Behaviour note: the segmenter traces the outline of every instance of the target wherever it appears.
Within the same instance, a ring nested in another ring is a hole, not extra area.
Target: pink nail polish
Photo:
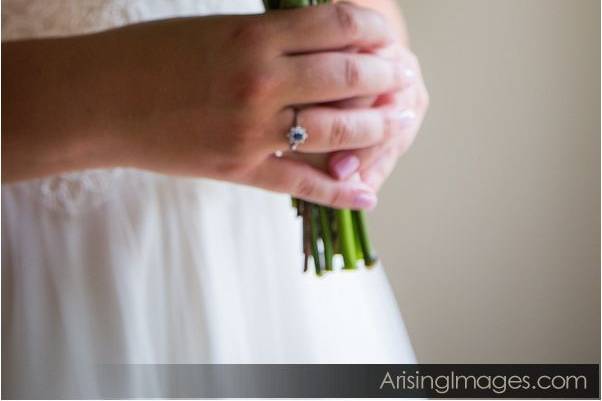
[[[360,161],[355,155],[349,155],[342,158],[334,163],[333,169],[338,179],[345,179],[354,173],[358,169],[360,165]]]
[[[377,196],[370,192],[361,191],[354,196],[353,201],[354,208],[361,209],[371,209],[376,206],[377,200]]]
[[[407,87],[414,83],[416,80],[416,74],[414,70],[409,68],[402,68],[401,74],[402,76],[403,83],[403,87]]]
[[[404,128],[409,126],[413,124],[416,119],[416,114],[411,110],[402,110],[398,115],[398,117],[401,128]]]

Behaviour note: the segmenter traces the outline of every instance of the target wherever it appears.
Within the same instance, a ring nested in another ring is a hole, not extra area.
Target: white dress
[[[414,363],[414,355],[397,306],[382,267],[352,272],[336,272],[319,279],[312,273],[302,274],[300,222],[295,218],[288,196],[212,180],[175,178],[131,169],[117,169],[79,172],[2,186],[2,397],[100,396],[103,392],[96,387],[97,365],[108,363]],[[2,40],[75,34],[96,31],[146,20],[215,13],[246,13],[263,11],[260,1],[188,0],[2,0]],[[153,384],[132,382],[132,386]]]

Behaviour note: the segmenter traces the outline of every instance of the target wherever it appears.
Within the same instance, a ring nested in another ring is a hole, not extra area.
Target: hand
[[[381,142],[376,145],[356,150],[334,152],[327,163],[331,175],[341,180],[345,180],[354,175],[358,172],[362,182],[370,186],[374,191],[378,191],[393,169],[399,157],[405,153],[414,141],[428,107],[429,99],[416,56],[399,44],[395,43],[393,45],[376,50],[382,56],[399,60],[403,64],[410,67],[406,71],[405,82],[406,86],[401,90],[374,98],[356,99],[358,103],[372,102],[375,107],[390,108],[397,111],[398,124],[396,130],[389,130],[390,134],[385,136]]]
[[[387,103],[381,106],[347,109],[319,105],[354,98],[392,93],[406,86],[408,60],[382,57],[374,51],[394,43],[394,37],[381,15],[368,9],[342,3],[254,16],[226,16],[169,20],[132,26],[102,34],[110,55],[110,68],[114,76],[121,77],[105,88],[112,102],[106,113],[115,124],[121,151],[114,152],[118,163],[170,174],[200,176],[241,183],[287,193],[306,200],[343,208],[370,208],[377,200],[373,190],[363,183],[337,180],[302,160],[273,157],[274,152],[287,148],[285,135],[293,122],[292,106],[301,107],[298,118],[311,134],[308,141],[299,147],[298,152],[317,153],[366,148],[361,154],[380,146],[402,128],[398,110]],[[349,47],[360,49],[358,53],[346,52]]]

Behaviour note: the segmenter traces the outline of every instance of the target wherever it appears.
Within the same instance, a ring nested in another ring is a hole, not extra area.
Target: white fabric
[[[383,268],[334,273],[322,278],[302,273],[300,229],[288,196],[210,180],[174,178],[130,169],[81,172],[2,186],[2,396],[43,396],[47,394],[96,394],[97,363],[414,363],[414,354]],[[42,0],[2,0],[2,40],[88,32],[151,19],[214,13],[262,12],[260,1]],[[139,383],[132,377],[132,386],[153,384]]]

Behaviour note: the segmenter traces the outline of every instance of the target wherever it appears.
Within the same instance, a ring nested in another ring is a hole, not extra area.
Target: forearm
[[[116,136],[105,115],[108,105],[112,100],[105,89],[111,79],[102,69],[103,51],[95,35],[60,39],[49,39],[8,42],[2,44],[2,145],[3,149],[2,182],[29,179],[79,169],[111,166],[111,150]]]

